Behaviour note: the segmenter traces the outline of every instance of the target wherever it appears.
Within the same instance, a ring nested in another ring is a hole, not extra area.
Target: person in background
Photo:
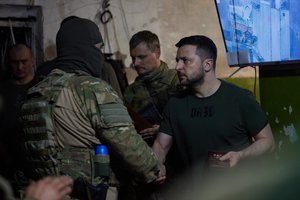
[[[0,168],[0,174],[1,174],[10,181],[15,182],[17,178],[15,177],[24,164],[23,155],[22,157],[21,140],[22,127],[19,122],[20,110],[25,99],[27,90],[33,85],[35,60],[29,47],[24,44],[18,43],[9,48],[6,55],[8,70],[9,68],[10,78],[2,83],[1,82],[0,89],[0,158],[1,163]],[[12,186],[16,186],[13,182]]]
[[[217,49],[214,43],[210,38],[200,35],[195,35],[183,38],[175,45],[178,47],[176,58],[177,64],[176,69],[181,85],[186,89],[179,94],[171,98],[165,107],[159,133],[153,145],[153,149],[160,161],[160,178],[157,180],[163,182],[166,178],[166,172],[163,164],[170,148],[172,144],[176,145],[178,152],[178,158],[181,159],[184,165],[182,172],[185,178],[188,177],[189,184],[205,182],[206,168],[211,172],[217,172],[219,169],[224,168],[224,173],[226,173],[226,167],[231,168],[235,168],[250,158],[255,158],[272,151],[274,148],[274,141],[271,129],[265,114],[251,92],[226,82],[218,79],[215,74],[217,54]],[[218,169],[218,170],[211,170],[211,168]],[[254,162],[257,160],[250,160]]]
[[[170,95],[178,89],[179,80],[174,69],[169,69],[167,63],[166,63],[160,59],[161,52],[159,39],[157,35],[147,30],[143,30],[133,35],[129,43],[130,51],[130,55],[132,59],[132,64],[138,75],[134,82],[127,87],[124,93],[124,100],[127,105],[150,123],[152,127],[142,129],[139,133],[146,139],[149,138],[154,139],[158,132],[161,119],[162,110],[170,97]]]
[[[138,75],[134,82],[125,89],[124,96],[125,105],[127,105],[130,114],[135,122],[135,126],[139,133],[151,147],[158,132],[163,109],[169,99],[179,88],[179,80],[174,69],[169,69],[167,63],[166,63],[160,59],[161,53],[160,42],[157,35],[147,30],[146,30],[135,33],[129,41],[130,55],[132,59],[132,64]],[[171,152],[168,156],[168,160],[167,164],[169,177],[175,176],[178,164],[176,156],[176,150],[173,148]],[[159,188],[155,186],[154,190],[162,188],[165,186],[159,186]],[[146,190],[142,191],[143,194],[150,188],[145,188]],[[157,195],[154,192],[153,195]],[[150,189],[150,194],[152,189]]]
[[[74,179],[74,187],[71,197],[81,199],[99,192],[103,195],[103,199],[127,199],[126,194],[122,193],[122,188],[129,182],[133,182],[137,185],[151,183],[157,179],[158,169],[158,162],[152,150],[136,132],[131,119],[123,102],[111,86],[99,78],[104,62],[104,57],[101,51],[102,38],[97,25],[89,19],[75,18],[67,21],[61,26],[56,36],[57,56],[53,70],[41,81],[28,91],[28,97],[22,108],[22,118],[24,126],[25,151],[29,161],[32,165],[33,173],[38,177],[53,175],[68,175]],[[110,158],[110,164],[114,177],[107,169],[104,175],[97,175],[103,168],[95,166],[95,147],[100,144],[107,146]],[[116,196],[116,185],[120,191]]]

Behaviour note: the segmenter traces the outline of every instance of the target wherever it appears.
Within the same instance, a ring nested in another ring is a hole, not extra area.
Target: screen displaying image
[[[262,65],[268,64],[285,63],[291,63],[300,62],[300,0],[215,0],[226,48],[228,65],[233,66]]]

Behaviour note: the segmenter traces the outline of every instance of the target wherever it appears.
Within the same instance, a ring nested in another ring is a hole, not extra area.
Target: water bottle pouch
[[[111,173],[110,163],[109,158],[108,156],[96,155],[94,157],[93,155],[94,169],[94,178],[101,177],[110,177]]]

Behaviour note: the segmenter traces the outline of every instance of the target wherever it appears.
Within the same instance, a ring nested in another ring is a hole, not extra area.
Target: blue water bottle
[[[106,146],[101,144],[96,146],[94,160],[94,177],[109,177],[110,175],[111,170],[110,167],[110,159],[108,150]]]

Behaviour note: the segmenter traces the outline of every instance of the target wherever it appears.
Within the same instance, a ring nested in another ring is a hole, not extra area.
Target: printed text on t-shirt
[[[207,117],[212,117],[215,113],[215,111],[214,106],[203,106],[205,107],[201,107],[193,108],[191,110],[190,117],[192,118]]]

